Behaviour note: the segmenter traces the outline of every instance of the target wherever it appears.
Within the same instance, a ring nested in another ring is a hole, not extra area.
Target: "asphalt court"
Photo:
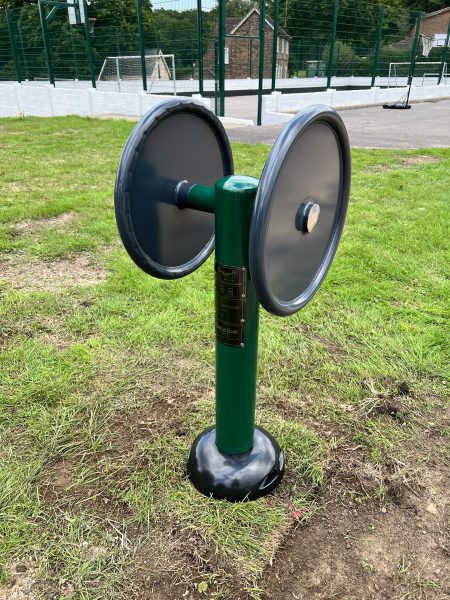
[[[376,106],[342,110],[338,111],[344,121],[348,131],[351,145],[355,147],[412,149],[428,147],[450,147],[450,100],[441,101],[413,103],[410,110],[391,110]],[[269,125],[258,127],[226,127],[231,142],[272,144],[285,125]],[[256,97],[234,97],[226,98],[225,109],[225,116],[255,119],[256,109]]]

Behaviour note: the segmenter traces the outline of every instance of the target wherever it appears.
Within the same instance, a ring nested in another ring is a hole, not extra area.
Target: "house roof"
[[[423,19],[425,19],[450,11],[450,6],[424,15],[423,14]]]
[[[234,18],[236,17],[226,19],[226,26],[227,34],[231,35],[236,34],[238,30],[245,22],[255,11],[259,17],[260,12],[256,5],[242,18]],[[289,40],[293,38],[281,27],[279,25],[278,32],[279,36]],[[266,16],[265,21],[271,29],[274,29],[274,22],[270,16]],[[228,32],[228,21],[237,21],[232,28]]]

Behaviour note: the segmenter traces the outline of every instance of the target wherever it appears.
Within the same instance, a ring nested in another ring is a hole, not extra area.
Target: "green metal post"
[[[420,12],[416,20],[416,26],[414,40],[411,53],[410,60],[410,65],[407,86],[411,86],[414,74],[416,60],[419,43],[419,39],[421,26],[422,17],[423,13]]]
[[[236,346],[227,345],[216,339],[216,445],[221,452],[232,454],[240,454],[252,448],[254,432],[259,308],[258,302],[249,273],[248,241],[252,209],[259,181],[251,177],[239,176],[222,178],[215,185],[216,197],[215,220],[216,306],[220,310],[221,299],[219,287],[221,283],[219,273],[222,266],[237,268],[242,271],[245,283],[243,302],[243,342]],[[216,316],[216,332],[221,320],[220,312]]]
[[[339,7],[339,0],[335,0],[334,5],[333,17],[332,26],[332,37],[330,43],[328,62],[327,71],[327,88],[331,87],[330,86],[333,73],[334,49],[336,40],[337,27],[337,23]]]
[[[440,84],[444,73],[445,64],[447,59],[448,47],[450,39],[450,22],[449,22],[446,39],[445,41],[445,45],[442,52],[442,56],[440,68],[439,72],[438,85]]]
[[[116,49],[117,56],[120,56],[121,53],[120,48],[120,32],[119,28],[116,27],[115,29],[115,33]]]
[[[276,72],[278,49],[278,43],[279,21],[279,4],[280,0],[275,0],[274,5],[274,23],[273,38],[272,61],[272,91],[275,91],[276,87]]]
[[[83,2],[84,10],[84,22],[86,42],[90,74],[92,86],[94,88],[96,88],[95,72],[93,56],[92,51],[90,32],[90,26],[89,19],[88,6],[86,0],[78,0]]]
[[[383,28],[385,8],[383,4],[380,8],[377,30],[377,35],[376,39],[374,59],[372,67],[372,72],[371,87],[373,87],[378,73],[380,54]]]
[[[318,77],[320,68],[321,54],[321,43],[319,40],[318,45],[318,53],[317,58],[316,73],[316,77]]]
[[[264,71],[265,49],[265,0],[260,0],[260,9],[259,32],[259,73],[258,96],[257,126],[261,125],[262,119],[262,101],[263,83]]]
[[[55,86],[55,82],[52,61],[48,35],[47,24],[44,6],[41,0],[38,0],[38,4],[40,19],[41,27],[43,36],[44,48],[46,59],[48,73],[49,77],[49,81],[51,85]]]
[[[137,0],[138,26],[139,34],[140,50],[141,68],[143,87],[144,91],[147,91],[147,75],[146,71],[145,48],[145,44],[143,27],[142,8],[142,0]]]
[[[9,36],[10,39],[11,51],[16,73],[16,77],[19,84],[21,81],[21,77],[18,59],[17,55],[15,42],[14,35],[13,22],[10,9],[6,9],[6,17]]]
[[[215,109],[214,111],[216,115],[219,115],[219,92],[218,81],[219,77],[218,68],[218,40],[214,39],[213,43],[214,49],[214,105]]]
[[[73,34],[73,30],[71,25],[69,25],[70,34],[72,50],[74,63],[75,69],[75,75],[76,79],[79,79],[78,63],[77,58],[75,44]]]
[[[219,56],[218,63],[219,85],[219,116],[225,116],[225,32],[226,10],[226,5],[225,0],[219,0],[219,20],[218,43],[218,50]]]
[[[204,92],[203,73],[203,35],[202,12],[202,4],[201,0],[197,0],[197,24],[198,46],[198,68],[199,92],[202,96]]]
[[[25,69],[25,79],[28,80],[29,78],[29,73],[28,64],[25,51],[23,38],[22,31],[20,24],[20,19],[17,25],[19,36],[20,43],[21,47],[21,52],[24,65]]]

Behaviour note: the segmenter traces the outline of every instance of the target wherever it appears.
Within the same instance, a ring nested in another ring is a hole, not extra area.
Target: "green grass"
[[[119,153],[133,124],[75,118],[0,120],[0,175],[3,190],[0,205],[0,309],[2,350],[0,364],[0,582],[9,580],[13,560],[34,556],[39,589],[62,595],[69,583],[75,600],[122,598],[133,591],[143,570],[157,583],[162,578],[211,597],[230,598],[245,590],[250,597],[260,597],[260,576],[296,523],[295,510],[313,519],[321,489],[345,445],[381,468],[394,457],[427,462],[427,450],[417,458],[407,443],[419,436],[427,419],[440,422],[448,361],[444,301],[448,294],[448,232],[445,228],[450,150],[393,151],[355,150],[351,205],[343,239],[332,268],[319,293],[303,311],[287,320],[261,314],[258,398],[258,421],[276,435],[286,450],[288,469],[284,482],[272,496],[253,503],[229,504],[198,496],[184,476],[184,460],[193,437],[214,420],[213,260],[186,279],[168,282],[150,278],[136,268],[119,244],[111,200]],[[61,282],[40,286],[43,267],[58,264],[69,272],[77,256],[91,259],[93,272],[103,274],[97,284],[65,287]],[[269,149],[265,146],[234,145],[236,172],[259,176]],[[379,409],[379,398],[396,397],[403,382],[409,390],[403,400],[406,418],[394,419]],[[70,212],[69,222],[49,226],[46,220]],[[367,496],[349,487],[348,492],[363,501]],[[15,285],[14,264],[18,281],[26,275],[25,284]]]

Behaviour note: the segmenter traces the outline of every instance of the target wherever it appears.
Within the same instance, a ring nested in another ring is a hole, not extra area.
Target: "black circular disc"
[[[284,316],[292,314],[304,306],[312,297],[324,279],[336,251],[341,235],[347,210],[351,178],[351,156],[347,132],[339,115],[327,106],[317,105],[303,110],[290,121],[273,146],[262,174],[256,197],[250,232],[249,247],[250,272],[260,303],[271,313]]]
[[[195,439],[190,451],[187,466],[187,474],[198,491],[207,496],[211,496],[217,499],[226,499],[230,501],[255,500],[269,493],[279,484],[283,476],[285,467],[284,455],[277,442],[268,432],[259,427],[255,427],[253,445],[252,449],[241,454],[227,454],[220,452],[216,445],[216,428],[209,428]]]
[[[217,117],[202,105],[189,101],[176,99],[164,102],[151,109],[136,125],[126,143],[119,163],[115,188],[115,208],[117,224],[124,246],[135,263],[146,272],[159,278],[170,279],[181,277],[195,271],[208,257],[214,248],[214,215],[187,208],[179,209],[176,204],[174,190],[178,182],[187,181],[193,184],[212,185],[221,177],[233,174],[233,162],[231,150],[225,130]]]

